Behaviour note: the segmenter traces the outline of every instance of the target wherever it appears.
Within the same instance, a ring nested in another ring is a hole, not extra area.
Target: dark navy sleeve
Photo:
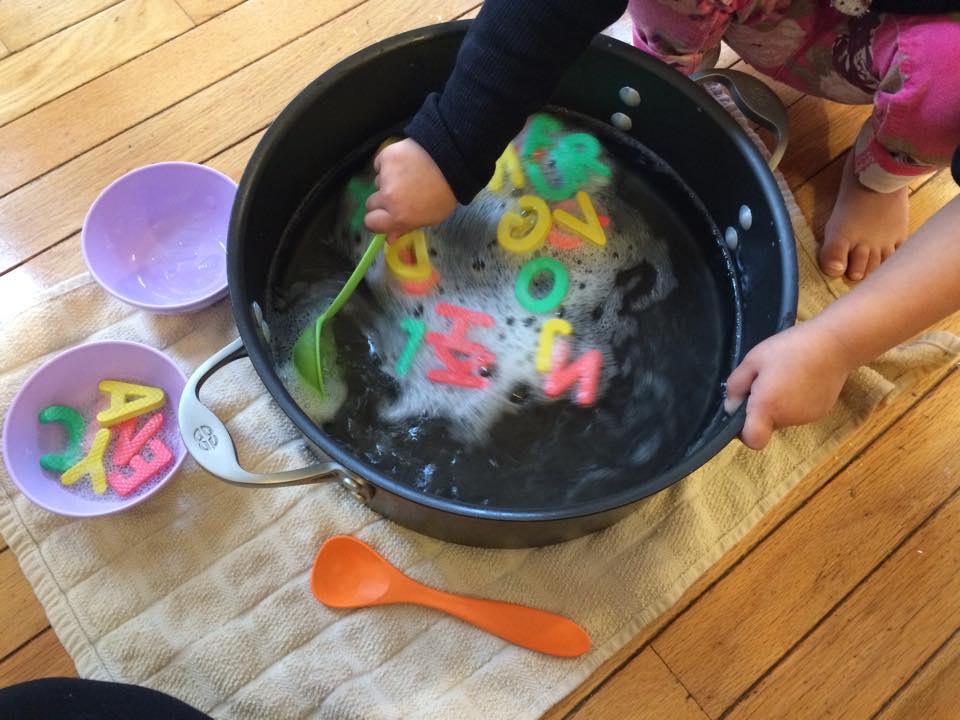
[[[619,18],[626,8],[627,0],[487,0],[465,38],[452,73],[441,93],[432,93],[405,129],[408,136],[424,147],[438,165],[459,201],[467,204],[492,176],[496,160],[508,143],[522,128],[527,117],[538,110],[552,94],[565,71],[587,47],[594,36]]]
[[[871,11],[898,14],[945,14],[960,11],[960,0],[872,0],[870,7]]]

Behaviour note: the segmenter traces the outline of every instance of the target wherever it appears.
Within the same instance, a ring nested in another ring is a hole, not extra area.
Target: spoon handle
[[[349,277],[341,290],[331,303],[327,310],[323,314],[324,319],[329,319],[339,312],[361,281],[383,246],[386,238],[385,234],[375,234],[353,272]]]
[[[525,606],[505,602],[461,596],[419,586],[416,593],[412,593],[407,601],[445,612],[512,643],[541,653],[562,657],[576,657],[588,651],[591,646],[591,639],[583,628],[569,619],[553,613]]]

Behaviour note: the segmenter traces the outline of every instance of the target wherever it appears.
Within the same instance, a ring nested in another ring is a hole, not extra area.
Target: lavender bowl
[[[237,186],[233,180],[212,168],[187,162],[166,162],[141,167],[123,175],[103,190],[88,211],[81,231],[81,246],[87,266],[99,284],[118,299],[144,310],[168,314],[192,312],[215,302],[227,294],[226,247],[229,219]]]
[[[3,429],[3,455],[9,475],[21,492],[34,503],[52,512],[73,517],[88,517],[111,514],[138,504],[158,491],[177,472],[186,455],[177,426],[179,400],[186,382],[183,372],[164,354],[150,347],[132,342],[105,341],[82,345],[63,352],[47,362],[31,375],[14,398],[7,412]],[[95,409],[103,403],[97,384],[106,378],[163,388],[168,404],[163,408],[165,424],[161,437],[173,453],[175,460],[147,485],[125,498],[110,492],[98,497],[84,490],[90,486],[87,479],[69,488],[62,485],[56,476],[41,469],[39,459],[43,454],[61,451],[64,441],[64,430],[55,424],[40,424],[38,414],[49,405],[65,405],[75,408],[85,416],[88,426],[83,451],[89,450],[91,435],[96,428]]]

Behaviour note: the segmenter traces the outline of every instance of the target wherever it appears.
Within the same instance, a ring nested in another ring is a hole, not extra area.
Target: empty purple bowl
[[[187,379],[181,370],[164,354],[150,347],[133,342],[106,341],[82,345],[63,352],[40,367],[26,382],[15,397],[6,414],[3,431],[3,455],[10,477],[23,494],[36,504],[52,512],[72,517],[89,517],[114,513],[140,503],[158,491],[178,470],[186,454],[177,425],[178,404]],[[163,388],[167,403],[163,409],[165,424],[160,436],[174,454],[174,461],[136,492],[124,498],[108,490],[104,496],[95,496],[89,489],[89,480],[85,479],[70,487],[63,486],[55,475],[42,469],[38,460],[42,455],[63,450],[66,432],[58,424],[41,424],[38,419],[40,412],[50,405],[66,405],[83,414],[87,421],[87,434],[82,451],[89,450],[91,436],[98,426],[95,419],[96,410],[103,407],[105,397],[97,388],[101,380],[119,380]]]
[[[187,162],[166,162],[141,167],[122,176],[102,191],[87,213],[81,233],[81,246],[87,266],[99,284],[117,298],[136,307],[159,313],[183,313],[197,310],[223,298],[227,294],[226,248],[229,219],[237,186],[233,180],[212,168]]]

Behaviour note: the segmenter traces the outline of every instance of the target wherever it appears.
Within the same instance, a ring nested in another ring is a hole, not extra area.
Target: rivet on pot
[[[620,112],[616,112],[611,117],[611,123],[619,129],[625,132],[629,131],[632,127],[632,121],[630,117],[625,114]]]
[[[739,222],[742,229],[746,231],[750,229],[753,221],[751,209],[745,205],[741,205],[739,212]]]
[[[639,105],[641,101],[640,94],[635,88],[628,86],[623,86],[619,92],[619,97],[623,103],[631,107],[635,107]]]
[[[737,231],[732,227],[727,227],[724,236],[724,240],[728,248],[732,251],[736,251],[739,243],[739,239]]]
[[[344,475],[341,480],[343,487],[349,491],[352,497],[359,502],[366,503],[373,497],[374,492],[374,488],[361,478],[356,478]]]

